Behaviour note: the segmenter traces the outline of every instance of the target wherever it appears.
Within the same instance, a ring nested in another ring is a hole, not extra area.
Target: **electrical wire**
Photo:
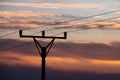
[[[101,22],[114,19],[120,18],[120,16],[116,16],[118,17],[114,17],[102,20],[98,20],[93,22],[90,22],[82,24],[77,24],[76,26],[82,25],[89,24],[96,22]],[[68,33],[79,31],[78,27],[76,30],[65,31]],[[54,35],[54,36],[59,35],[65,33],[63,32],[59,33]],[[74,26],[73,24],[72,26]],[[112,23],[112,25],[113,25],[113,24]]]
[[[29,43],[25,43],[25,44],[18,45],[11,48],[9,48],[1,50],[1,52],[6,51],[19,47],[27,45]],[[116,17],[110,18],[107,19],[94,21],[95,22],[100,22],[113,19],[119,18],[120,16]],[[74,30],[67,31],[68,33],[72,32],[79,31],[78,29]],[[58,35],[63,33],[64,32],[57,34],[54,35]],[[90,22],[88,23],[92,23],[94,22]],[[84,24],[85,24],[85,23],[84,22]]]
[[[27,45],[30,45],[28,41],[27,43],[26,43],[19,45],[9,48],[0,50],[0,52],[7,51],[13,49],[20,47]]]
[[[64,21],[64,22],[59,22],[59,23],[56,23],[53,25],[62,24],[62,23],[67,23],[67,22],[76,21],[77,20],[87,19],[87,18],[90,18],[95,16],[99,16],[100,15],[110,14],[111,13],[117,12],[120,11],[120,10],[114,10],[115,11],[105,12],[105,13],[100,13],[101,14],[91,15],[91,16],[83,17],[83,18],[72,19],[72,20]],[[5,37],[5,36],[8,36],[17,33],[18,31],[12,32],[12,33],[9,33],[2,36],[1,37]],[[60,28],[53,28],[53,29],[49,29],[45,31],[51,31],[51,30],[61,29],[61,27]],[[7,43],[6,41],[1,43],[0,44],[6,44]],[[35,29],[35,28],[29,28],[29,29],[25,29],[25,30]],[[39,32],[36,32],[32,34],[35,34]],[[62,28],[67,28],[67,27],[62,27]],[[96,23],[97,21],[95,21]],[[37,28],[39,28],[38,26]],[[72,32],[72,31],[69,31]],[[107,20],[108,20],[108,19]],[[103,20],[102,20],[103,21]],[[90,22],[91,23],[91,22]],[[85,23],[86,24],[86,23]],[[88,23],[87,23],[88,24]],[[75,30],[76,31],[76,30]],[[39,31],[40,32],[40,31]]]
[[[84,23],[74,25],[70,25],[73,26],[79,26],[80,24],[80,26],[93,23],[97,22],[101,22],[114,19],[120,18],[120,16],[118,16],[116,17],[108,18],[106,19],[93,21]],[[68,27],[58,27],[59,28],[50,29],[45,31],[50,31],[59,29],[63,29],[67,28],[68,30]],[[62,31],[61,35],[63,33]],[[81,27],[76,27],[79,28]],[[70,26],[69,27],[72,28]],[[36,33],[38,33],[37,31]],[[58,34],[60,34],[59,32]],[[76,31],[76,30],[75,29],[75,31]],[[55,35],[56,35],[56,34],[55,33]]]
[[[97,14],[85,17],[74,19],[62,22],[60,23],[65,23],[69,22],[74,21],[85,19],[97,16],[104,15],[116,12],[119,12],[120,10],[118,10],[120,9],[108,12]]]
[[[0,38],[2,38],[6,36],[8,36],[14,34],[18,32],[18,30],[13,32],[0,36]]]
[[[66,21],[60,22],[55,23],[51,25],[57,25],[60,24],[58,25],[65,23],[67,23],[73,21],[81,20],[93,17],[97,16],[104,15],[112,13],[119,12],[120,10],[119,9],[117,10],[111,11],[103,13],[98,14],[85,17],[74,19]],[[6,36],[13,35],[11,34],[17,33],[17,31],[13,31],[15,32],[10,33],[0,36],[2,38]],[[34,28],[25,29],[23,30],[28,30],[40,28],[41,27],[38,27]]]

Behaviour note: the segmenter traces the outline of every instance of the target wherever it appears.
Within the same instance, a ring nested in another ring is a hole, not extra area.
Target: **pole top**
[[[49,38],[62,39],[67,39],[67,32],[64,32],[64,36],[63,37],[59,37],[49,36],[45,36],[45,31],[42,31],[42,36],[38,36],[28,35],[23,35],[22,32],[24,31],[20,30],[19,31],[20,38],[21,37],[34,38]]]

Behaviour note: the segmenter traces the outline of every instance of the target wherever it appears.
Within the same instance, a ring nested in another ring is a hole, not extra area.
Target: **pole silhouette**
[[[45,71],[46,73],[45,67],[46,61],[46,57],[48,54],[56,38],[57,39],[67,39],[67,32],[64,32],[64,36],[62,37],[46,36],[45,35],[45,31],[42,31],[42,36],[36,36],[28,35],[24,35],[22,34],[22,30],[19,30],[19,33],[20,37],[27,38],[33,38],[34,42],[39,53],[42,59],[41,63],[42,61],[41,68],[42,66],[41,73],[41,80],[45,80]],[[47,46],[41,46],[41,45],[36,38],[43,38],[52,39],[48,44]]]

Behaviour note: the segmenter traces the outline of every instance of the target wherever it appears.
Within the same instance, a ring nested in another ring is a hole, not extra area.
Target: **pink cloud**
[[[0,11],[0,15],[1,17],[10,18],[23,18],[36,17],[40,17],[38,18],[45,17],[51,17],[49,16],[54,17],[55,16],[59,16],[59,14],[45,13],[40,12],[36,13],[29,11],[13,11],[15,12],[11,11]]]
[[[101,8],[102,7],[103,9],[103,5],[99,4],[92,4],[78,3],[16,3],[4,2],[0,2],[0,5],[4,5],[17,6],[22,6],[26,7],[24,6],[29,7],[42,8],[54,8],[52,9],[65,8],[65,7],[68,8],[88,8],[86,9],[93,8]]]
[[[120,66],[120,61],[118,60],[119,61],[115,60],[117,61],[108,60],[104,60],[90,59],[79,57],[80,58],[68,57],[62,57],[48,56],[46,59],[46,67],[57,70],[66,71],[77,71],[88,72],[103,73],[119,73],[120,71],[119,72],[120,68],[119,68]],[[41,64],[41,57],[39,56],[26,55],[18,53],[8,52],[10,53],[6,52],[8,53],[2,53],[0,57],[0,64],[4,64],[10,66],[17,66],[19,65],[25,67],[32,67],[39,68]]]

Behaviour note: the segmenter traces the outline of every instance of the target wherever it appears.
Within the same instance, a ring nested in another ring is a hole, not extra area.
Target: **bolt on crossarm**
[[[57,39],[67,39],[67,32],[64,32],[64,36],[62,37],[46,36],[45,33],[45,31],[42,31],[42,36],[38,36],[28,35],[24,35],[22,34],[22,30],[19,30],[19,33],[20,37],[27,38],[33,38],[35,44],[40,55],[42,59],[42,62],[41,67],[42,65],[41,74],[41,80],[45,80],[45,67],[46,61],[46,57],[48,54],[56,38]],[[36,38],[41,38],[52,39],[48,44],[48,45],[44,47],[45,46],[41,46],[41,45]]]

